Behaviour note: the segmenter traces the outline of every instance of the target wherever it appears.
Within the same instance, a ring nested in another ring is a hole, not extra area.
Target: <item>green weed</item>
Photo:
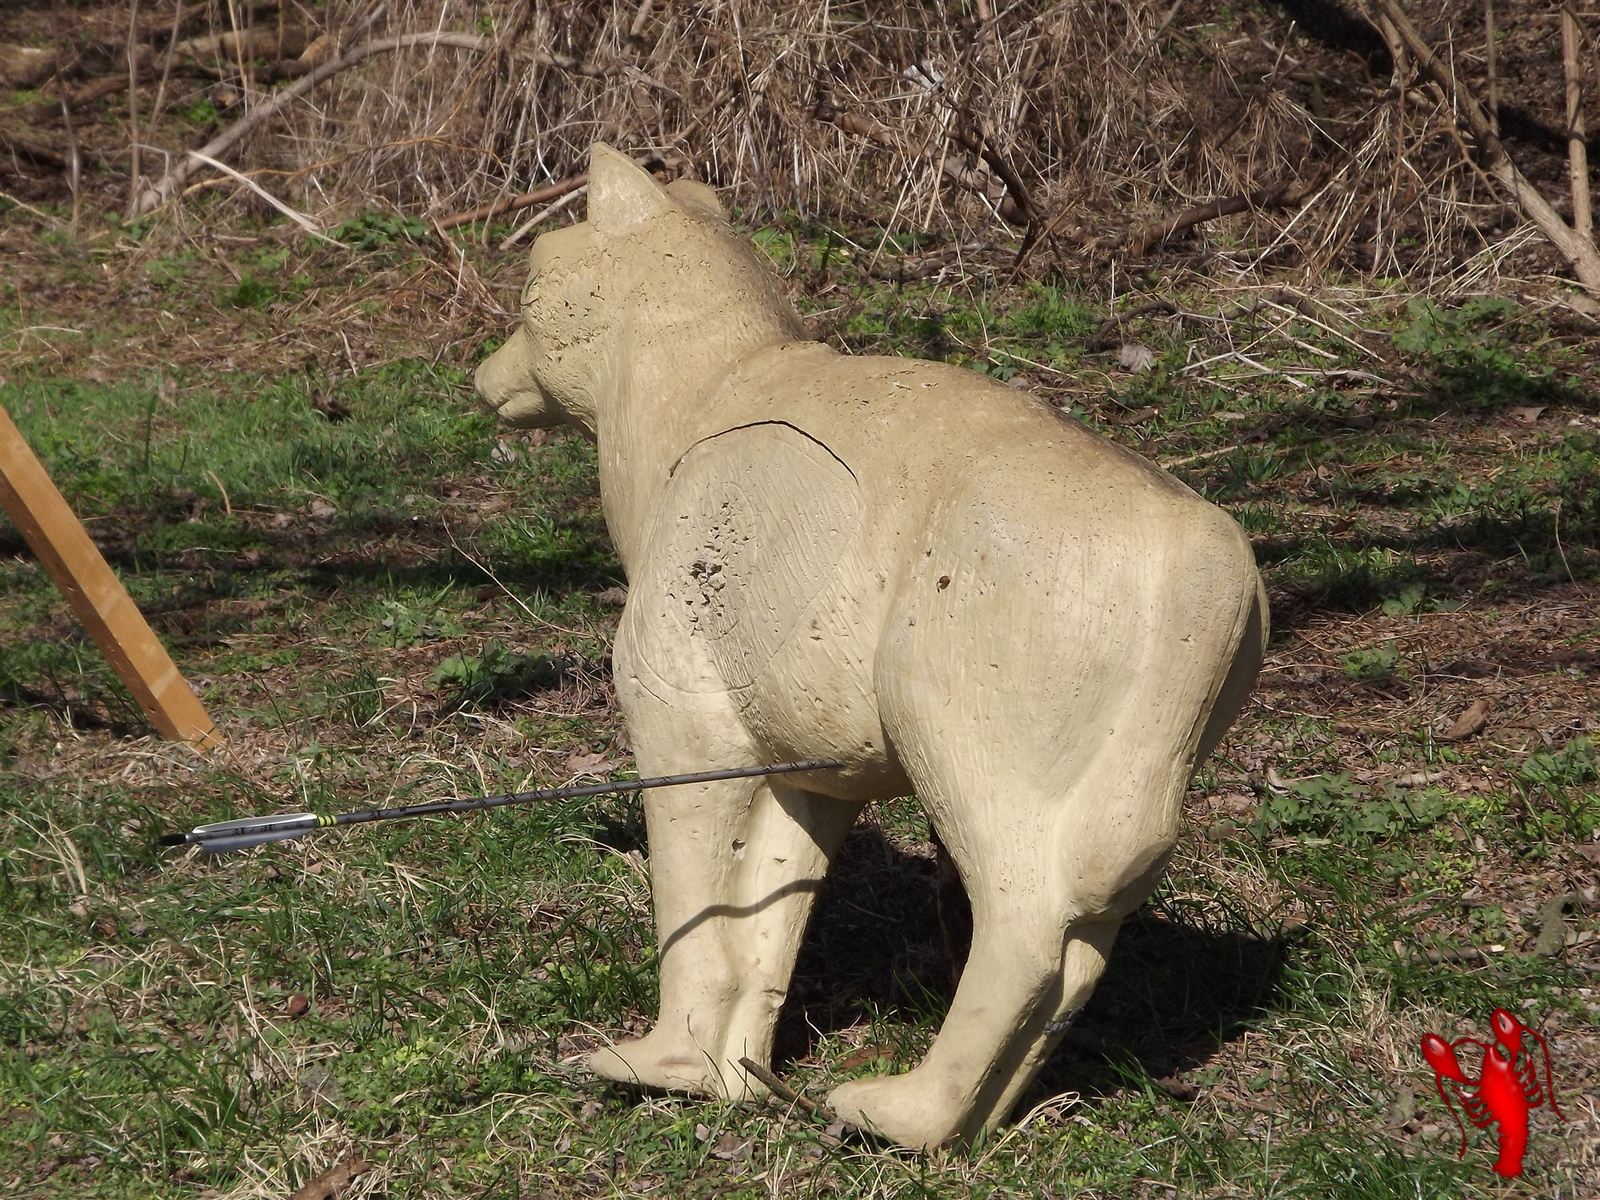
[[[559,686],[568,666],[564,661],[545,654],[517,655],[498,642],[492,640],[479,654],[470,656],[456,655],[445,659],[434,672],[433,682],[456,693],[460,704],[469,706],[490,705],[535,691]]]

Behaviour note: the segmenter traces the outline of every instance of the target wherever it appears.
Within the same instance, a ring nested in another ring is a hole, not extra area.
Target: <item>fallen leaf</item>
[[[353,1153],[343,1160],[293,1193],[288,1200],[336,1200],[354,1179],[371,1170],[373,1166]]]
[[[1581,844],[1575,847],[1577,853],[1592,863],[1600,866],[1600,844]]]
[[[1125,369],[1135,373],[1144,373],[1152,369],[1156,360],[1156,354],[1145,345],[1137,343],[1123,344],[1119,352],[1119,364]]]
[[[711,1129],[703,1123],[697,1123],[693,1131],[695,1140],[701,1142],[709,1140],[711,1136]]]
[[[1563,952],[1566,942],[1565,909],[1576,902],[1577,897],[1570,893],[1549,899],[1540,909],[1540,930],[1533,953],[1543,957],[1555,957]]]
[[[1444,777],[1444,773],[1440,771],[1415,771],[1394,777],[1392,781],[1396,786],[1408,788],[1424,786],[1437,782]]]
[[[1525,425],[1533,425],[1545,410],[1545,406],[1514,406],[1507,411],[1512,420]]]
[[[886,1052],[882,1049],[874,1046],[868,1046],[860,1049],[849,1055],[835,1064],[835,1069],[841,1071],[853,1069],[878,1060],[886,1056]]]
[[[1479,698],[1471,703],[1455,720],[1448,731],[1443,735],[1443,739],[1449,741],[1465,740],[1482,731],[1487,724],[1492,705],[1490,701],[1484,698]]]
[[[1600,317],[1600,303],[1589,297],[1576,293],[1564,292],[1559,295],[1558,300],[1567,307],[1582,314],[1592,317]]]
[[[311,400],[312,407],[328,419],[330,423],[337,423],[351,417],[351,410],[348,404],[340,398],[321,391],[315,391]]]
[[[338,511],[335,505],[316,497],[307,506],[308,513],[314,518],[321,520],[329,519]]]
[[[1385,1127],[1392,1130],[1402,1128],[1414,1117],[1416,1110],[1416,1097],[1410,1086],[1406,1085],[1400,1088],[1386,1118]]]
[[[1196,1085],[1182,1080],[1175,1076],[1157,1078],[1152,1081],[1159,1090],[1174,1099],[1184,1102],[1191,1102],[1198,1098],[1200,1090]]]
[[[342,1089],[332,1071],[321,1063],[314,1063],[303,1072],[297,1081],[297,1085],[304,1098],[313,1105],[320,1107],[336,1107],[342,1099]]]
[[[1121,426],[1129,426],[1142,423],[1158,415],[1161,410],[1154,406],[1147,406],[1129,410],[1112,411],[1105,418],[1109,423]]]
[[[592,753],[582,751],[571,754],[566,761],[565,768],[569,775],[587,774],[600,775],[608,774],[616,769],[615,764],[608,760],[603,752]]]
[[[731,1130],[725,1132],[710,1151],[712,1157],[725,1161],[741,1161],[747,1158],[752,1144],[752,1139],[741,1139]]]

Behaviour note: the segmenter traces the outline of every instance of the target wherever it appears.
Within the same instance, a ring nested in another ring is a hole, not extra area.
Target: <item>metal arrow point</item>
[[[395,807],[354,811],[330,815],[308,812],[244,818],[201,825],[189,831],[165,834],[158,839],[161,846],[193,845],[216,855],[269,843],[294,839],[318,829],[448,813],[466,813],[513,805],[637,791],[663,787],[818,770],[836,769],[843,765],[834,759],[816,759],[583,785]]]

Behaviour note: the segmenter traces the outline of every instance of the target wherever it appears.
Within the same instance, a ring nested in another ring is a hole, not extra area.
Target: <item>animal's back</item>
[[[1232,519],[1150,464],[1032,399],[955,368],[915,360],[843,357],[814,344],[774,350],[730,375],[707,413],[712,430],[680,459],[657,517],[659,553],[637,589],[655,619],[636,639],[657,683],[683,696],[697,688],[732,692],[752,729],[776,754],[832,754],[856,765],[863,776],[898,775],[882,741],[881,691],[908,687],[978,696],[994,727],[965,743],[999,770],[1039,761],[1039,734],[1064,759],[1091,751],[1094,741],[1053,734],[1087,717],[1111,721],[1132,690],[1158,685],[1134,719],[1149,727],[1194,717],[1239,641],[1258,583],[1249,545]],[[1182,743],[1191,731],[1166,731],[1159,740]]]

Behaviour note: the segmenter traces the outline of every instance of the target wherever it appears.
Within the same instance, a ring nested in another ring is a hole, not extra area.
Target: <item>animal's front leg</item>
[[[766,786],[760,779],[745,779],[659,789],[645,794],[645,806],[660,969],[660,1012],[651,1034],[595,1053],[590,1064],[597,1073],[622,1082],[721,1097],[740,1097],[747,1086],[742,1072],[729,1065],[725,1045],[741,982],[740,955],[734,949],[739,906],[738,875],[755,796]],[[670,645],[675,677],[696,681],[695,690],[666,686],[658,675],[650,675],[638,646],[650,636],[630,607],[614,647],[615,681],[642,774],[655,775],[738,767],[757,763],[757,750],[741,722],[733,699],[722,690],[696,639],[681,639]]]
[[[704,1095],[740,1097],[744,1078],[727,1071],[724,1050],[729,1021],[739,990],[739,968],[734,950],[736,844],[742,841],[756,781],[738,780],[662,789],[646,795],[645,804],[660,965],[660,1011],[654,1030],[644,1038],[620,1043],[593,1055],[590,1066],[599,1074],[618,1081]],[[640,767],[649,774],[711,769],[739,764],[719,759],[645,756],[641,747]]]

